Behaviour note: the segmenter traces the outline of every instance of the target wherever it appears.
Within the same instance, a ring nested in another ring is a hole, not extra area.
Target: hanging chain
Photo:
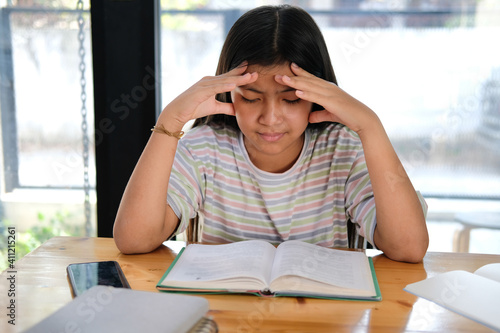
[[[77,3],[78,19],[77,17],[78,27],[79,57],[80,59],[79,68],[81,76],[80,78],[81,94],[81,111],[82,121],[81,125],[83,146],[83,162],[84,170],[83,174],[84,186],[83,184],[84,192],[84,202],[85,224],[85,232],[87,237],[91,235],[91,218],[90,195],[89,166],[89,153],[90,145],[88,132],[87,113],[86,102],[87,98],[86,91],[86,83],[85,72],[86,68],[85,59],[85,47],[84,43],[85,39],[85,21],[83,16],[84,12],[84,5],[83,0],[78,0]]]

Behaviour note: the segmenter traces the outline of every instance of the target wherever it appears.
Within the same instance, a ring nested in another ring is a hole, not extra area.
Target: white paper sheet
[[[478,322],[493,329],[500,331],[500,283],[490,279],[465,271],[450,271],[407,286],[404,290],[415,295],[436,303],[446,308]]]

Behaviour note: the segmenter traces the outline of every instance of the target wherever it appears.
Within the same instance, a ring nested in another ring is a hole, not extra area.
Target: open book
[[[461,270],[449,271],[409,285],[404,288],[404,290],[418,296],[433,302],[500,332],[500,263],[495,263],[486,265],[480,268],[473,273]]]
[[[327,298],[372,300],[381,300],[381,296],[372,262],[363,252],[335,250],[299,241],[287,241],[276,247],[267,242],[259,240],[251,240],[219,245],[190,244],[181,251],[158,283],[157,288],[164,291],[213,293],[251,293],[259,295],[282,296],[297,296]]]

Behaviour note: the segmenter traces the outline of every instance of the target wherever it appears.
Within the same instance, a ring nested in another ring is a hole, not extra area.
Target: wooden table
[[[382,254],[368,250],[367,254],[372,256],[383,299],[381,302],[348,301],[301,298],[265,298],[249,295],[206,295],[210,305],[209,313],[217,322],[220,332],[345,332],[452,332],[491,331],[485,327],[439,306],[403,291],[406,285],[446,271],[458,269],[473,271],[486,264],[500,261],[500,255],[484,255],[461,253],[428,253],[422,263],[411,264],[392,261]],[[139,255],[124,255],[119,252],[111,238],[55,237],[16,263],[13,274],[6,270],[1,274],[0,291],[2,302],[0,332],[19,332],[31,326],[71,301],[72,297],[66,274],[66,267],[69,263],[108,260],[115,260],[119,262],[132,288],[156,292],[155,286],[184,243],[172,241],[166,243],[152,253]],[[11,286],[8,278],[15,274],[15,327],[9,324],[6,306],[11,298],[6,297]]]

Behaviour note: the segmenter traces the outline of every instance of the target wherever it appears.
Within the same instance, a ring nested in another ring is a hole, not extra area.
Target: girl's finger
[[[293,73],[299,76],[311,77],[315,77],[316,76],[312,74],[303,69],[296,64],[297,63],[292,62],[291,66],[290,66]]]
[[[234,116],[235,114],[234,108],[232,103],[227,103],[216,101],[216,105],[214,114],[224,114]]]
[[[244,85],[253,82],[257,79],[257,72],[249,73],[245,73],[248,67],[248,63],[245,61],[239,66],[230,71],[225,73],[218,76],[212,77],[215,79],[223,79],[228,81],[233,82],[237,85]]]
[[[323,94],[313,90],[303,90],[297,89],[295,93],[298,98],[314,103],[321,105],[325,105],[328,104],[329,99],[328,95]]]
[[[249,62],[245,61],[241,63],[241,64],[229,71],[222,75],[236,75],[244,73],[248,67],[248,63]]]
[[[257,80],[259,74],[255,73],[247,73],[243,75],[235,75],[227,76],[223,75],[212,77],[207,77],[203,79],[199,86],[200,88],[203,87],[210,95],[214,95],[220,93],[228,92],[234,90],[238,86],[246,85],[253,82]],[[227,74],[231,72],[225,73]]]
[[[313,75],[307,76],[292,76],[283,75],[279,76],[276,76],[276,81],[281,84],[286,85],[293,88],[298,90],[311,91],[317,91],[323,88],[327,82]]]

